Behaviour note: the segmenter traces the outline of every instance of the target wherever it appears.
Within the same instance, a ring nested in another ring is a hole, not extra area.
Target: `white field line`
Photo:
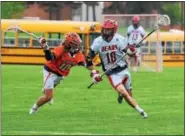
[[[114,135],[112,134],[102,134],[90,133],[78,132],[74,133],[76,132],[72,133],[62,132],[48,131],[5,131],[1,133],[4,135],[9,134],[13,134],[18,135],[16,134],[23,135],[21,134],[27,135],[34,134],[38,134],[41,135],[39,134],[44,135]]]

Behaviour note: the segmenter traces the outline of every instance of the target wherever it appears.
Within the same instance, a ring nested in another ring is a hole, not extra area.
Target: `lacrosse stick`
[[[136,46],[136,48],[143,46],[141,43],[148,37],[153,33],[159,29],[160,29],[160,27],[166,26],[170,25],[171,21],[168,15],[160,15],[159,13],[159,16],[157,20],[155,26],[154,24],[154,29],[143,38]]]
[[[28,35],[33,36],[39,43],[39,38],[41,37],[36,36],[36,35],[25,30],[20,27],[18,26],[20,25],[13,25],[9,27],[4,31],[9,31],[18,32],[22,32]],[[49,47],[46,42],[46,48]]]
[[[171,22],[169,16],[167,15],[159,15],[158,20],[156,22],[155,27],[154,25],[155,28],[143,38],[142,38],[140,42],[136,44],[136,48],[143,46],[143,44],[141,44],[144,40],[157,30],[161,28],[159,27],[170,25]],[[99,76],[101,77],[101,78],[110,71],[111,71],[114,66],[118,64],[117,63],[121,60],[126,56],[127,56],[127,53],[125,53],[122,57],[117,60],[112,66]],[[91,86],[92,86],[96,83],[92,82],[87,88],[91,88]]]

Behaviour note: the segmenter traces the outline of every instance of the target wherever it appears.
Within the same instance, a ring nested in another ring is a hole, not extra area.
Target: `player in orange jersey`
[[[47,44],[45,39],[40,37],[39,42],[42,48],[43,47],[45,55],[45,57],[47,61],[44,66],[43,72],[44,76],[44,95],[40,97],[30,110],[29,114],[31,114],[35,113],[38,109],[38,108],[51,100],[52,101],[54,88],[58,85],[63,78],[69,74],[70,70],[73,66],[80,65],[86,66],[85,60],[85,56],[81,53],[80,44],[81,46],[81,40],[77,33],[67,33],[65,37],[64,42],[59,46],[55,48],[54,48],[53,52],[51,52],[48,45]]]

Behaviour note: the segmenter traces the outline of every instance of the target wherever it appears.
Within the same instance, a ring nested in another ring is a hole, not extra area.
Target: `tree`
[[[169,15],[169,17],[171,18],[171,22],[172,26],[174,24],[180,24],[181,22],[181,5],[180,4],[182,3],[178,2],[175,2],[171,3],[165,3],[163,7],[163,13]]]
[[[2,3],[1,1],[1,7],[2,19],[17,18],[22,18],[23,13],[25,8],[25,3],[23,2],[7,2],[3,1]]]

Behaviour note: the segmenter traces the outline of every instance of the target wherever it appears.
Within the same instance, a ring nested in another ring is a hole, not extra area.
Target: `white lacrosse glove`
[[[96,84],[101,81],[102,81],[102,77],[100,75],[98,70],[92,70],[90,75],[92,78],[92,82]]]
[[[134,56],[136,53],[137,52],[135,46],[131,45],[130,44],[127,48],[127,49],[126,53],[130,56]]]
[[[41,37],[39,37],[38,40],[40,44],[41,47],[45,50],[49,49],[49,45],[48,47],[47,42],[45,38]]]

